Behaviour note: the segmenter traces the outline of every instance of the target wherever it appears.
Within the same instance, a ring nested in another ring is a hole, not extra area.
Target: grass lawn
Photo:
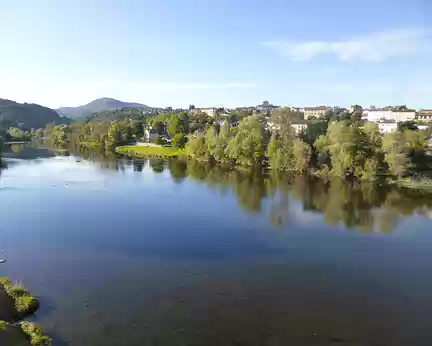
[[[120,146],[115,149],[116,153],[127,156],[132,157],[142,158],[149,157],[177,157],[182,154],[182,150],[178,150],[174,148],[168,147],[157,147],[135,146]]]

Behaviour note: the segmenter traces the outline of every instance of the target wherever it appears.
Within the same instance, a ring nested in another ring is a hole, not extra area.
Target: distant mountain
[[[148,106],[141,104],[137,103],[123,102],[115,99],[109,98],[101,98],[93,101],[85,105],[76,107],[62,107],[57,110],[58,114],[68,117],[73,118],[77,118],[89,116],[94,113],[98,113],[104,111],[110,111],[118,109],[127,108],[148,108]]]
[[[0,126],[7,128],[12,126],[15,127],[19,127],[24,130],[43,128],[49,123],[55,122],[56,123],[61,123],[65,122],[65,118],[61,118],[55,110],[35,104],[19,103],[9,100],[0,98]]]

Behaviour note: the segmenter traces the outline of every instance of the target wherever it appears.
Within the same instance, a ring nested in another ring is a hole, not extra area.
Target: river
[[[314,179],[229,171],[219,166],[212,167],[194,162],[147,160],[132,161],[113,157],[105,158],[95,155],[56,153],[34,145],[10,147],[5,160],[7,167],[0,174],[0,248],[7,263],[0,265],[0,274],[21,282],[41,300],[41,307],[34,318],[59,346],[226,345],[375,345],[430,345],[432,341],[430,322],[432,311],[432,198],[427,195],[385,186],[351,185]]]

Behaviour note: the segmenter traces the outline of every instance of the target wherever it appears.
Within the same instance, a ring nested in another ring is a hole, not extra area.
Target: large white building
[[[388,110],[373,109],[369,110],[365,110],[363,113],[363,118],[369,121],[377,122],[382,121],[389,121],[402,122],[415,120],[416,116],[416,112],[413,110],[400,111],[396,110]]]

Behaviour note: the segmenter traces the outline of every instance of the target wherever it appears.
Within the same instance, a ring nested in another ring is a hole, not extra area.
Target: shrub
[[[34,312],[38,309],[39,305],[39,302],[37,298],[28,295],[25,295],[21,296],[15,297],[15,306],[18,312],[26,313],[30,314]]]
[[[172,139],[172,145],[176,148],[184,148],[187,142],[188,138],[182,133],[177,133]]]
[[[51,341],[53,341],[49,337],[44,335],[40,327],[34,323],[30,322],[23,322],[21,325],[22,331],[28,335],[29,335],[31,344],[34,345],[44,345],[48,346],[51,345]]]
[[[0,284],[5,285],[3,286],[10,285],[11,282],[8,278],[2,277],[0,279]]]

